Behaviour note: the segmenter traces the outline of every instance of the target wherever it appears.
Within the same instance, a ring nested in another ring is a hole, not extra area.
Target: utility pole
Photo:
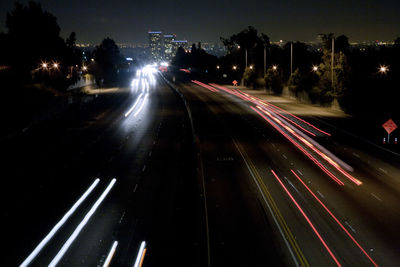
[[[247,58],[247,47],[245,50],[245,67],[247,68],[248,63]]]
[[[266,45],[264,45],[264,77],[266,73]]]
[[[292,76],[293,68],[293,42],[291,42],[290,51],[291,56],[290,63],[290,73]]]
[[[334,37],[332,37],[332,46],[331,63],[331,77],[332,87],[334,95],[335,99],[336,98],[336,94],[334,84]]]

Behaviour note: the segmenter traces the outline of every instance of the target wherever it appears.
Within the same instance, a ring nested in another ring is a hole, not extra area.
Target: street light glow
[[[220,69],[220,66],[218,65],[215,67],[218,69]]]
[[[272,68],[273,70],[277,70],[277,66],[275,65],[273,65]]]
[[[388,67],[384,65],[380,65],[379,70],[380,73],[384,74],[388,73],[386,72],[389,71]]]
[[[82,69],[85,71],[87,70],[87,67],[85,66],[84,65]]]
[[[314,72],[318,71],[318,66],[313,66],[312,69]]]
[[[251,71],[253,69],[253,65],[250,65],[249,69],[250,67]]]
[[[47,68],[48,64],[47,66],[47,63],[42,63],[42,68]]]
[[[54,63],[53,66],[54,68],[58,68],[59,67],[58,63]]]
[[[237,66],[235,64],[233,67],[233,70],[236,70],[237,68]]]

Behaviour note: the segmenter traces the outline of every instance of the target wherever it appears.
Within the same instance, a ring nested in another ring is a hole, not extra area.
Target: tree
[[[102,79],[106,83],[111,83],[116,82],[117,77],[118,67],[122,60],[119,49],[114,40],[107,38],[103,39],[102,43],[98,47],[97,45],[94,52],[94,56],[96,64],[95,65],[95,72],[94,70],[96,80],[99,85]]]
[[[75,32],[71,32],[71,33],[67,39],[66,38],[66,43],[67,47],[72,48],[76,47],[75,46],[76,38],[76,34]]]
[[[227,38],[222,37],[220,38],[222,42],[228,51],[228,54],[220,60],[226,63],[224,64],[229,66],[238,65],[240,70],[244,71],[249,64],[254,65],[255,72],[254,73],[255,77],[263,77],[263,57],[265,47],[270,47],[270,41],[268,36],[263,33],[259,34],[257,30],[253,26],[248,26],[247,28]],[[247,66],[245,66],[245,61],[247,58]],[[241,76],[241,73],[237,73]],[[245,56],[247,52],[247,57]],[[269,54],[267,57],[269,58]]]
[[[348,37],[344,35],[339,35],[335,40],[335,52],[339,51],[343,53],[348,53],[349,51],[350,43],[349,45]]]
[[[299,92],[303,89],[302,86],[302,77],[300,74],[300,73],[299,69],[296,69],[290,76],[288,82],[288,87],[291,93],[297,96]]]
[[[255,71],[249,67],[247,67],[244,72],[243,75],[243,79],[245,86],[249,86],[254,83],[255,77],[256,79]]]
[[[283,84],[281,71],[277,69],[271,68],[270,67],[267,71],[267,72],[264,77],[266,88],[271,90],[276,94],[281,94],[283,89]]]
[[[172,60],[172,64],[173,66],[182,67],[187,67],[188,62],[186,57],[186,53],[184,49],[180,46],[181,47],[178,47],[177,51],[173,59]]]
[[[332,33],[328,33],[330,34],[319,34],[319,36],[321,39],[322,43],[322,47],[324,51],[331,51],[332,49],[332,39],[334,38],[334,34]]]
[[[400,37],[397,37],[394,41],[394,46],[398,48],[400,48]]]
[[[38,67],[41,61],[62,61],[65,50],[65,44],[63,40],[59,35],[60,31],[60,27],[58,26],[56,17],[48,12],[42,10],[41,5],[31,1],[28,6],[24,6],[17,2],[13,11],[7,13],[6,22],[6,26],[8,30],[7,34],[10,42],[10,51],[7,51],[12,59],[11,63],[12,67],[16,68],[23,75],[28,75],[30,71]]]

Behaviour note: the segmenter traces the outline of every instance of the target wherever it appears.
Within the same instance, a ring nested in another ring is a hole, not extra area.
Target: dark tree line
[[[116,81],[118,70],[122,60],[118,47],[112,39],[107,38],[94,50],[92,57],[96,62],[84,62],[82,55],[82,51],[76,47],[76,33],[72,32],[65,40],[60,36],[60,28],[57,22],[57,18],[49,12],[43,10],[40,4],[32,1],[25,6],[17,2],[13,10],[7,13],[6,22],[7,33],[0,33],[0,65],[7,66],[8,71],[6,76],[11,84],[19,83],[23,84],[30,83],[39,83],[57,90],[64,90],[70,85],[75,83],[82,72],[84,66],[88,72],[95,74],[96,80],[106,83],[112,83]]]
[[[175,56],[172,60],[172,66],[179,68],[191,68],[195,72],[199,72],[203,73],[205,72],[210,73],[214,71],[218,60],[216,57],[205,52],[205,50],[201,48],[201,43],[198,43],[197,47],[193,44],[190,51],[186,51],[181,47],[178,48]]]
[[[400,37],[396,39],[393,46],[372,46],[362,49],[350,46],[348,37],[342,35],[335,37],[332,33],[320,35],[321,39],[321,47],[317,49],[300,42],[288,42],[282,46],[271,44],[267,35],[258,33],[254,27],[249,27],[227,38],[221,38],[228,52],[226,56],[220,58],[218,62],[230,78],[230,80],[243,78],[245,85],[250,86],[261,84],[279,95],[286,85],[292,94],[300,98],[305,98],[314,103],[328,105],[337,98],[341,106],[346,112],[366,115],[378,111],[387,116],[398,116],[400,112],[397,108],[400,92],[397,88],[400,83]],[[290,63],[291,45],[293,49],[293,66],[291,75]],[[332,40],[334,40],[334,55],[333,74],[332,72]],[[387,66],[388,71],[384,72],[379,71],[379,66]],[[266,53],[266,70],[264,76],[264,48]],[[247,69],[245,62],[247,50]]]
[[[26,7],[17,2],[14,9],[7,13],[6,22],[7,32],[0,35],[0,42],[1,64],[9,66],[13,74],[17,77],[16,81],[28,81],[36,77],[42,76],[42,80],[49,77],[48,73],[39,71],[42,63],[46,62],[50,64],[56,63],[57,68],[54,68],[51,74],[55,86],[63,85],[75,82],[76,75],[72,76],[67,80],[68,66],[72,65],[80,64],[79,53],[75,48],[75,33],[71,33],[70,37],[65,42],[60,36],[60,28],[54,15],[42,9],[40,4],[30,1]]]

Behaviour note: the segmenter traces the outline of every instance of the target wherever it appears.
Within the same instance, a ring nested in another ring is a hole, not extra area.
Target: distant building
[[[151,59],[155,62],[161,62],[163,59],[163,51],[164,53],[163,44],[163,36],[161,31],[150,31],[148,32],[149,36],[149,44]]]
[[[172,43],[172,45],[174,53],[175,54],[179,47],[181,47],[186,50],[188,50],[189,46],[188,48],[188,41],[186,40],[173,40]]]
[[[176,54],[176,50],[173,46],[173,42],[176,38],[176,35],[168,34],[170,35],[164,35],[164,60],[168,62],[170,62],[175,55]]]

